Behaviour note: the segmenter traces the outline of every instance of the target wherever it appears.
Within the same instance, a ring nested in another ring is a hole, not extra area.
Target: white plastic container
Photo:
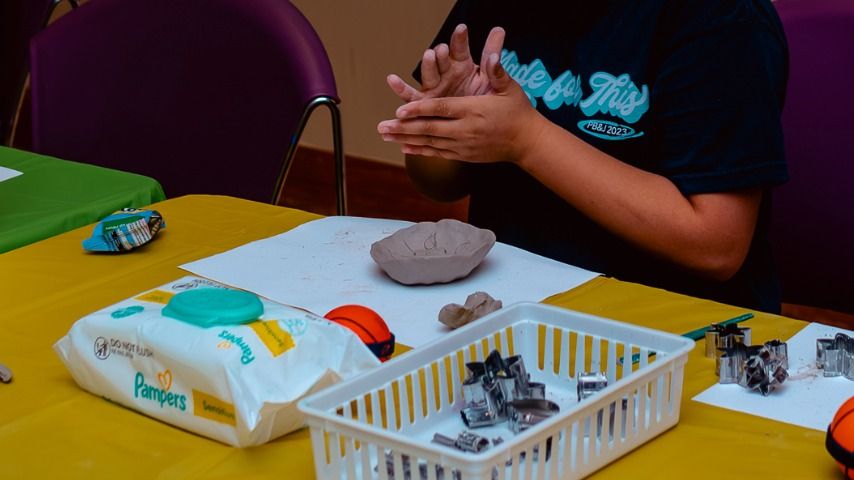
[[[559,308],[533,303],[519,303],[498,311],[366,373],[326,389],[299,402],[309,424],[317,478],[328,479],[522,479],[577,478],[587,476],[678,423],[685,362],[695,342],[679,336]],[[515,436],[504,422],[493,427],[466,429],[459,414],[464,405],[462,390],[466,362],[483,360],[495,348],[504,356],[521,354],[532,381],[546,383],[546,398],[560,404],[561,413]],[[464,429],[502,442],[476,454],[430,442],[435,432],[453,438]],[[576,387],[579,372],[604,372],[609,380],[608,387],[591,397],[578,402]],[[546,460],[538,453],[546,451]]]
[[[75,322],[67,334],[56,342],[54,348],[78,385],[89,392],[159,420],[236,447],[258,445],[301,428],[305,422],[297,407],[298,399],[338,381],[377,367],[380,362],[352,331],[303,310],[262,299],[263,313],[256,321],[240,324],[222,324],[206,328],[163,315],[163,308],[175,294],[192,290],[229,287],[199,277],[187,276],[87,315]]]

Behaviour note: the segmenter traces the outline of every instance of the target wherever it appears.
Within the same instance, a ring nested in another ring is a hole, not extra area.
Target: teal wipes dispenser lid
[[[208,327],[222,325],[244,324],[258,319],[264,313],[264,306],[256,295],[244,291],[213,288],[202,288],[181,292],[172,297],[162,311],[164,316],[183,321],[201,327]]]

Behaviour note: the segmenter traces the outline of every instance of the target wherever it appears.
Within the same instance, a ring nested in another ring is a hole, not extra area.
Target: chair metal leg
[[[335,167],[336,195],[336,209],[338,215],[347,215],[347,209],[345,175],[345,166],[340,112],[337,101],[330,97],[321,96],[314,99],[308,104],[300,119],[295,133],[292,138],[276,183],[276,188],[271,203],[276,204],[280,197],[295,153],[302,133],[311,114],[318,106],[323,105],[329,108],[332,120],[333,152]]]
[[[329,108],[332,119],[333,151],[335,164],[337,208],[338,215],[347,215],[347,202],[345,176],[345,160],[343,146],[341,119],[340,110],[337,103],[333,102],[326,104]]]

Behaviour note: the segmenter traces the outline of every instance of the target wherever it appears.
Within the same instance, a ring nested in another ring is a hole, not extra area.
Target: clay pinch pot
[[[496,237],[492,231],[478,228],[466,223],[451,219],[444,219],[437,222],[422,222],[402,229],[387,237],[372,244],[370,253],[374,261],[393,279],[400,283],[408,285],[446,283],[468,276],[482,261],[495,243]]]

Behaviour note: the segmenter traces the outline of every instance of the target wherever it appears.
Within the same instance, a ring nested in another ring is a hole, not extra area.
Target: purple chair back
[[[781,275],[784,301],[854,313],[854,170],[854,97],[851,90],[854,77],[854,0],[778,0],[775,4],[785,29],[790,51],[790,74],[787,97],[783,115],[786,154],[789,165],[790,181],[773,192],[772,241]]]
[[[44,27],[57,0],[1,0],[0,5],[0,144],[7,145],[11,144],[11,129],[28,72],[28,52],[30,39]]]
[[[332,69],[321,41],[307,19],[288,0],[92,0],[54,23],[33,39],[31,46],[34,149],[40,153],[147,175],[159,180],[169,197],[193,193],[222,194],[260,201],[271,201],[286,171],[286,155],[292,154],[307,115],[321,97],[334,105],[338,100]]]

